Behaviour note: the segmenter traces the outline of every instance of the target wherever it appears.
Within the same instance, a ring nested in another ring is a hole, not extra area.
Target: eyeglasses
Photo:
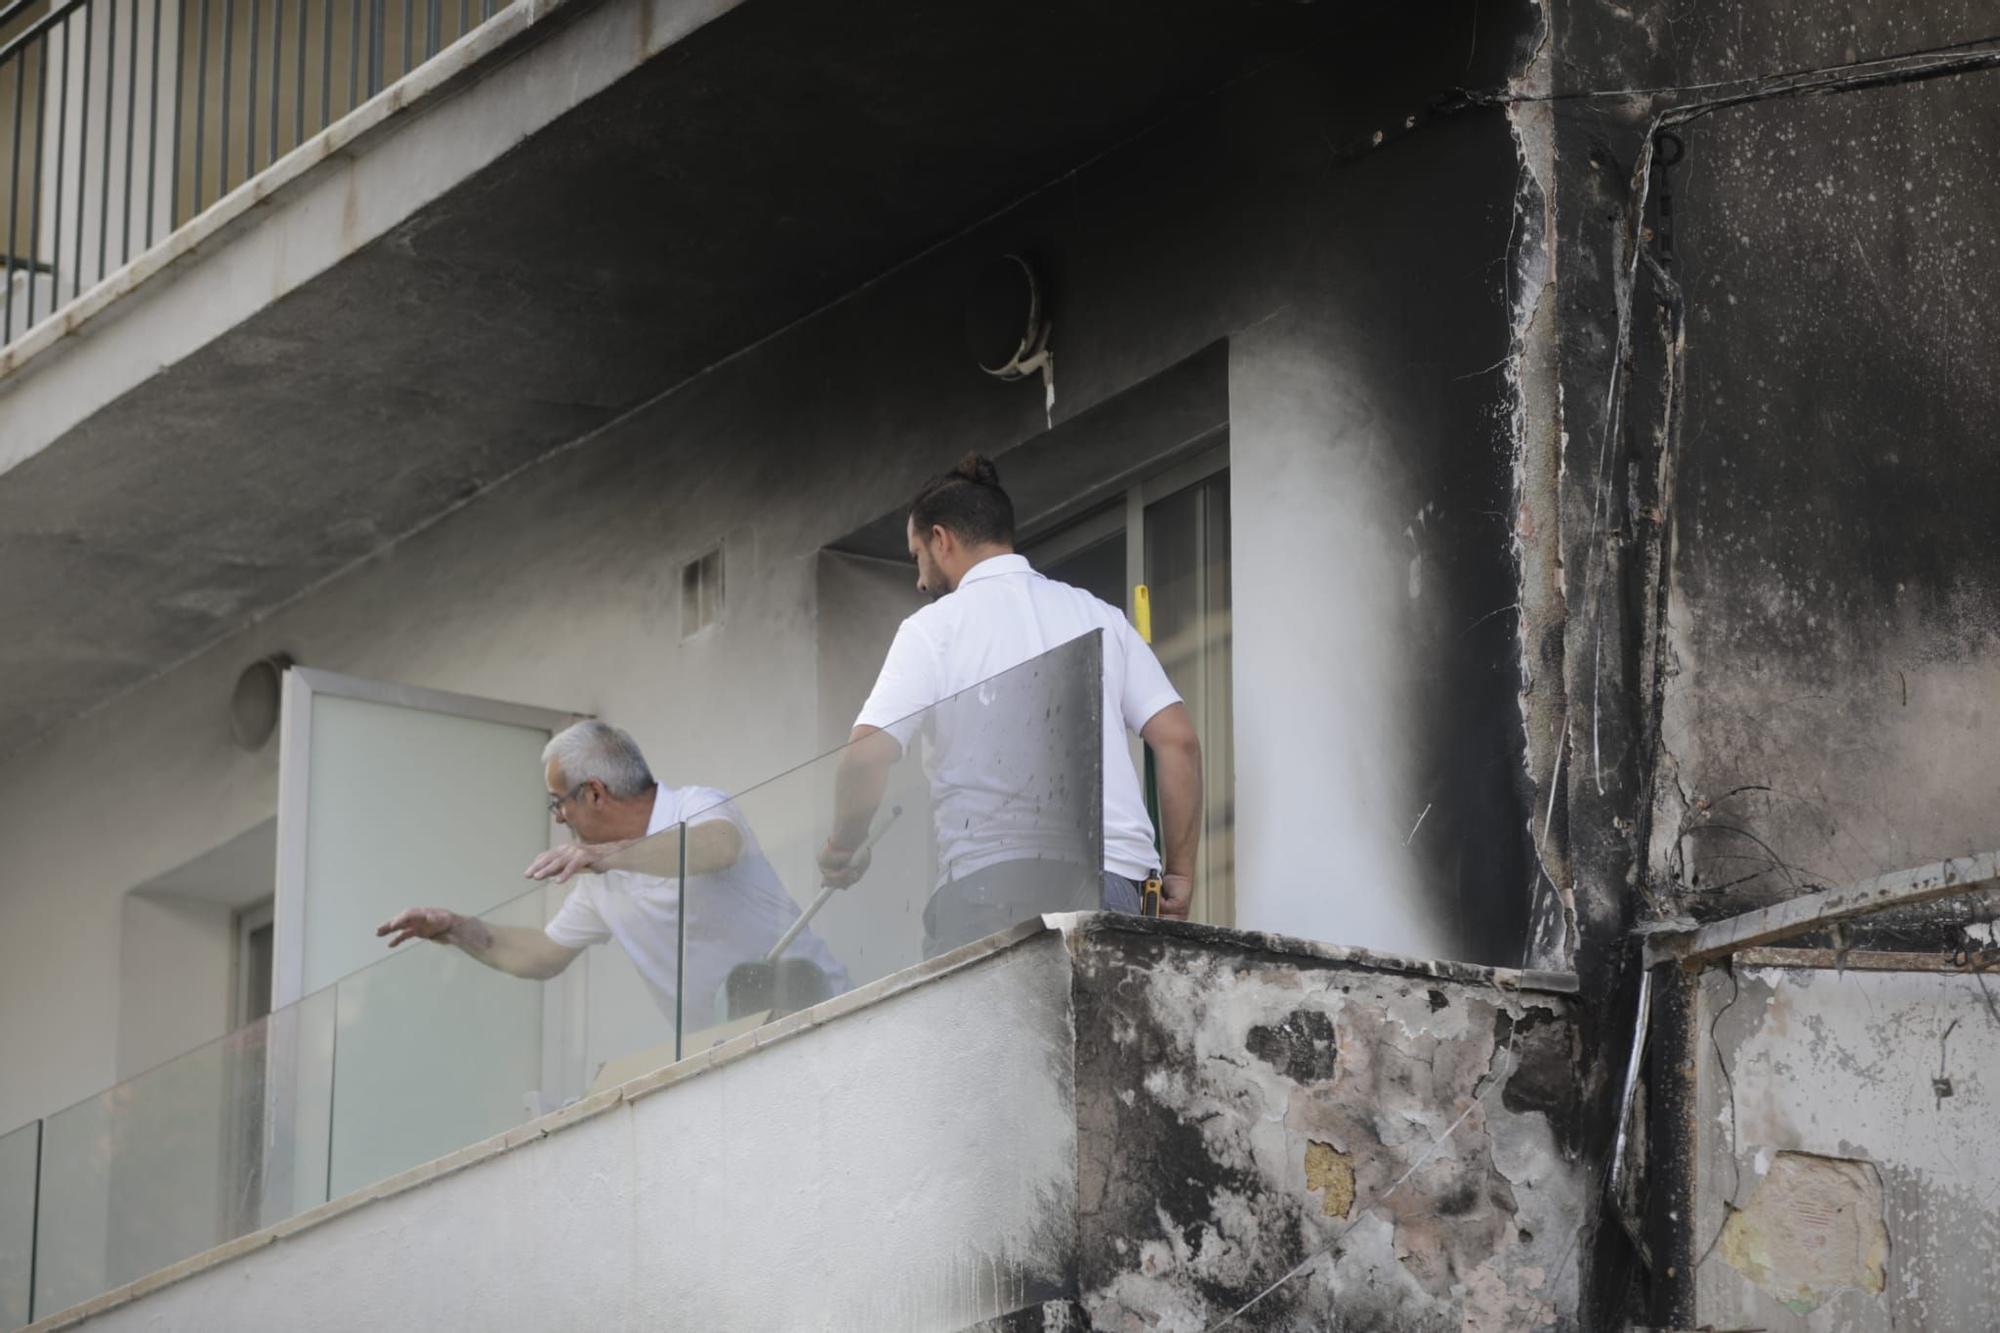
[[[550,815],[555,816],[559,814],[562,806],[569,801],[573,799],[589,785],[587,781],[574,787],[567,792],[559,795],[550,793],[547,798],[547,808]]]

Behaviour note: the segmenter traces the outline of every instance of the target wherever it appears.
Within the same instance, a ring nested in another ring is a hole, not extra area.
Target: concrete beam
[[[1647,940],[1647,963],[1676,960],[1691,967],[1754,947],[1771,944],[1847,919],[1892,908],[1905,907],[2000,885],[2000,852],[1986,852],[1950,859],[1861,881],[1850,887],[1797,897],[1688,931],[1655,934]]]
[[[1733,956],[1740,966],[1867,972],[1984,972],[2000,968],[2000,950],[1956,950],[1952,952],[1922,952],[1809,948],[1774,948],[1760,947],[1741,950]]]

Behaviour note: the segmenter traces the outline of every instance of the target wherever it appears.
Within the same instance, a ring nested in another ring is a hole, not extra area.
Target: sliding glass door
[[[1144,582],[1150,594],[1154,651],[1190,709],[1203,744],[1205,791],[1204,830],[1196,877],[1193,919],[1226,926],[1234,922],[1233,782],[1229,486],[1225,445],[1111,495],[1090,514],[1027,543],[1024,551],[1043,574],[1082,588],[1132,614],[1134,586]]]

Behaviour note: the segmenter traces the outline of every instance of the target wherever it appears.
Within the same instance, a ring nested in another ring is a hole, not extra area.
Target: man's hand
[[[1162,885],[1160,907],[1160,916],[1184,921],[1190,913],[1193,894],[1192,876],[1168,872],[1161,875]]]
[[[864,876],[871,862],[871,851],[865,846],[857,850],[842,848],[829,839],[820,852],[817,859],[824,884],[841,889],[850,887]]]
[[[524,872],[526,878],[537,880],[555,879],[559,884],[566,884],[574,875],[603,872],[605,859],[630,846],[631,840],[597,844],[568,843],[545,852],[535,858]]]
[[[387,947],[393,948],[410,938],[449,942],[444,939],[460,920],[459,915],[446,908],[411,908],[378,927],[376,933],[378,937],[394,934]]]

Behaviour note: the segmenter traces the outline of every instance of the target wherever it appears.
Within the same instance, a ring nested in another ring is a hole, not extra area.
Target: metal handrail
[[[0,348],[291,152],[494,15],[496,0],[266,0],[60,0],[0,46],[0,190],[9,210],[0,223]],[[41,0],[0,0],[0,25],[18,17]],[[30,274],[22,292],[14,279]]]
[[[91,2],[91,0],[64,0],[64,2],[32,23],[26,30],[0,47],[0,65],[4,65],[17,49],[23,48],[48,29],[65,19],[76,10]],[[0,13],[0,26],[16,11],[30,7],[37,0],[19,0],[10,10]]]

